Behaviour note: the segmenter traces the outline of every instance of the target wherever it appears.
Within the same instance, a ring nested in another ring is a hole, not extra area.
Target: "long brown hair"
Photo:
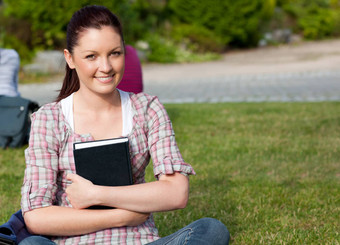
[[[111,26],[120,34],[123,45],[124,45],[124,41],[123,37],[122,26],[117,16],[113,14],[110,10],[103,6],[91,5],[82,8],[74,13],[67,27],[67,49],[72,56],[74,47],[78,44],[79,34],[87,29],[92,28],[101,29],[102,26]],[[58,102],[63,99],[75,92],[80,88],[79,78],[75,69],[70,69],[67,63],[66,66],[66,70],[64,79],[62,87],[56,100]]]

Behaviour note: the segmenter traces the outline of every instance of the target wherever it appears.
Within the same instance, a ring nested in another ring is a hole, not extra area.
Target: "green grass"
[[[184,159],[193,165],[197,175],[190,178],[190,198],[188,206],[182,210],[155,214],[155,220],[162,236],[168,235],[189,223],[201,217],[212,217],[220,220],[227,225],[232,237],[232,244],[339,244],[340,218],[340,103],[324,102],[326,103],[243,103],[166,105],[177,136],[177,141]],[[19,208],[20,190],[24,166],[23,149],[0,151],[0,222],[4,222]],[[152,180],[152,168],[147,168],[147,179]]]
[[[22,71],[19,71],[18,78],[20,84],[33,84],[40,83],[38,84],[45,83],[52,81],[62,81],[63,79],[63,75],[61,74],[56,73],[52,74],[48,73],[26,73]]]
[[[0,224],[2,224],[8,220],[11,214],[17,211],[20,207],[20,188],[23,181],[23,177],[25,165],[24,156],[24,148],[14,149],[10,149],[4,150],[0,147]]]

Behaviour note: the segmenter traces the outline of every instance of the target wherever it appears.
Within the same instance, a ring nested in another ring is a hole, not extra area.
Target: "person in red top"
[[[123,77],[121,81],[117,87],[119,89],[128,92],[132,92],[136,94],[142,92],[143,92],[143,84],[142,69],[140,61],[136,50],[130,45],[126,45],[125,48],[126,52],[125,53],[125,69]]]

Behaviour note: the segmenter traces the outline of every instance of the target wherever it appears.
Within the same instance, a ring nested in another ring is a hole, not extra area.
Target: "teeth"
[[[113,77],[114,76],[109,76],[107,77],[97,77],[97,79],[101,81],[105,81]]]
[[[104,81],[108,79],[109,78],[98,78],[98,80]]]

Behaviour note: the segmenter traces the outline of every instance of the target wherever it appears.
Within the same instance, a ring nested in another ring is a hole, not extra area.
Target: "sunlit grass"
[[[56,73],[55,74],[45,73],[26,73],[20,70],[18,80],[19,84],[36,84],[46,83],[52,81],[62,81],[64,75]]]
[[[185,160],[194,166],[198,176],[191,177],[191,191],[189,204],[186,209],[174,212],[155,215],[161,234],[166,235],[199,218],[207,216],[219,219],[226,224],[231,233],[233,244],[339,244],[340,212],[340,103],[238,103],[234,104],[208,104],[166,105],[173,122],[179,146]]]
[[[188,206],[182,210],[155,214],[155,220],[162,236],[170,234],[189,223],[202,217],[212,217],[220,220],[227,225],[232,237],[232,244],[339,244],[340,212],[340,103],[324,102],[326,103],[242,103],[166,105],[176,133],[176,139],[185,160],[193,165],[197,175],[190,178],[190,198]],[[5,222],[20,206],[20,189],[24,168],[24,148],[13,150],[0,150],[0,222]],[[153,181],[152,168],[147,168],[147,180]]]

